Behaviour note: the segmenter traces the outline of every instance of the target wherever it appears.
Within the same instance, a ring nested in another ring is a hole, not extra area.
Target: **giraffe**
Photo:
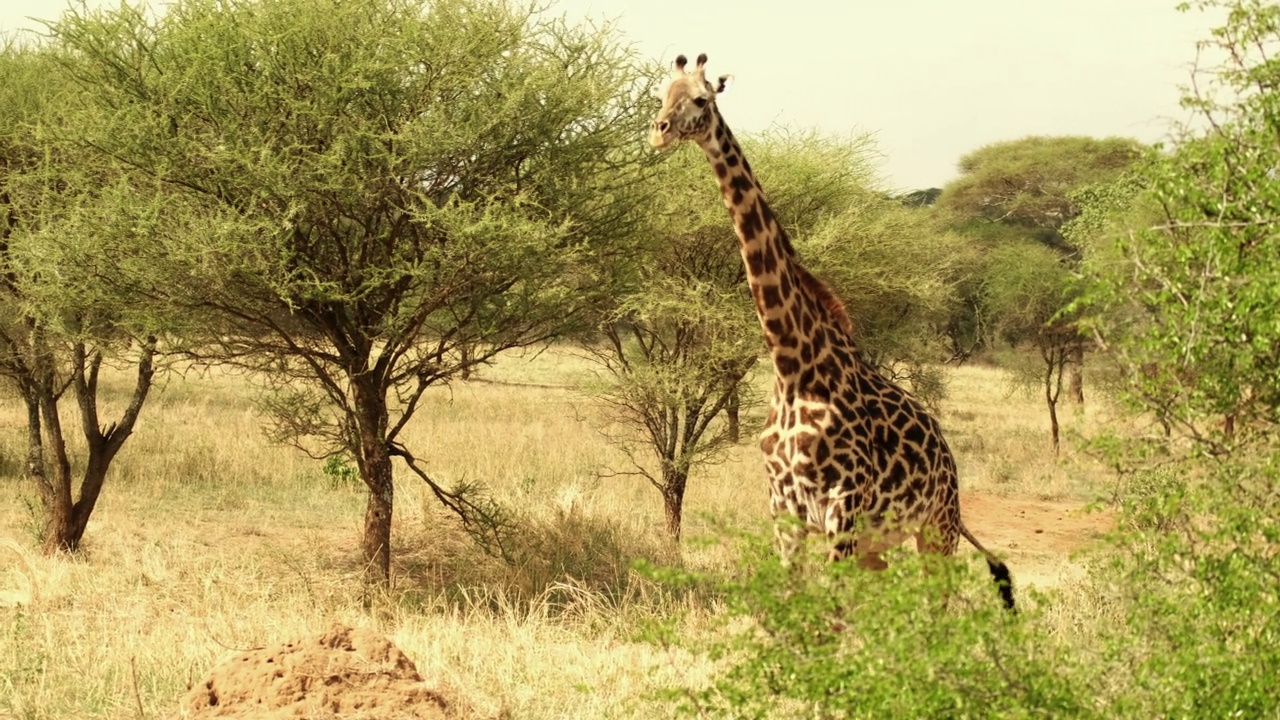
[[[663,91],[663,104],[650,128],[650,144],[661,151],[687,140],[700,146],[712,167],[737,234],[750,290],[775,372],[771,407],[760,441],[769,480],[770,506],[782,560],[789,564],[810,531],[824,533],[830,545],[828,560],[837,561],[853,556],[861,566],[873,569],[888,567],[880,554],[914,535],[919,552],[949,557],[956,551],[961,535],[984,555],[1005,606],[1016,612],[1009,568],[979,542],[961,521],[956,464],[938,423],[918,401],[868,363],[854,341],[852,324],[839,297],[801,265],[785,230],[773,214],[741,148],[716,106],[717,95],[725,91],[731,76],[721,76],[713,85],[705,76],[706,54],[701,54],[692,73],[686,70],[687,57],[677,56],[673,73]],[[800,522],[777,522],[788,515]]]

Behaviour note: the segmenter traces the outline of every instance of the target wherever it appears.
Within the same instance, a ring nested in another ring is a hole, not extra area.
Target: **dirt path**
[[[1082,502],[1061,502],[989,495],[969,494],[961,498],[962,516],[967,526],[986,547],[1006,559],[1018,585],[1033,585],[1045,589],[1083,573],[1081,564],[1072,558],[1073,554],[1095,543],[1114,526],[1114,515],[1109,511],[1086,512]]]

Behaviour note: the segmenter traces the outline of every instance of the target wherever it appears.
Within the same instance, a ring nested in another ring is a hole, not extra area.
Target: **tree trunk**
[[[140,350],[135,385],[131,399],[119,421],[105,428],[101,427],[97,406],[98,376],[103,357],[97,352],[88,354],[84,343],[77,343],[73,348],[72,384],[81,416],[81,426],[88,451],[86,466],[82,476],[78,496],[71,509],[70,523],[65,526],[61,544],[63,550],[74,551],[78,549],[101,492],[110,465],[132,432],[152,384],[154,373],[155,338],[146,338]]]
[[[58,413],[57,399],[50,387],[41,387],[40,392],[40,411],[48,457],[44,458],[45,476],[51,486],[51,502],[46,509],[48,514],[44,531],[43,552],[49,555],[62,551],[73,552],[78,548],[78,539],[73,541],[74,511],[72,495],[71,466],[66,447],[65,438]]]
[[[91,457],[83,474],[79,498],[72,507],[70,522],[61,541],[64,551],[73,552],[79,549],[108,470],[109,462]]]
[[[54,502],[53,486],[46,473],[39,401],[36,389],[29,382],[20,382],[21,391],[27,411],[28,450],[26,464],[26,470],[29,478],[34,481],[40,494],[41,500],[46,508],[52,507]]]
[[[1051,423],[1051,433],[1053,449],[1055,456],[1059,454],[1060,446],[1060,431],[1059,422],[1056,410],[1056,399],[1047,397],[1048,410]]]
[[[1060,427],[1056,407],[1061,395],[1064,374],[1068,363],[1069,350],[1059,345],[1042,349],[1042,357],[1046,363],[1046,374],[1044,378],[1044,393],[1051,423],[1051,438],[1055,456],[1059,455],[1060,445]]]
[[[366,473],[365,480],[369,490],[362,543],[365,566],[365,576],[369,583],[387,585],[390,580],[390,547],[394,493],[391,459],[383,447],[382,453],[366,458],[362,472]]]
[[[664,504],[664,512],[668,534],[673,543],[678,544],[681,538],[683,500],[687,482],[687,472],[681,472],[673,468],[665,468],[663,474],[663,484],[662,493]]]
[[[57,499],[52,507],[48,508],[46,522],[43,531],[43,541],[42,552],[46,555],[54,555],[60,552],[75,552],[78,548],[78,540],[73,540],[73,508],[69,502],[65,502],[62,495],[58,494]]]
[[[388,585],[390,580],[390,548],[394,494],[392,459],[386,439],[388,416],[384,395],[365,376],[352,379],[353,403],[357,418],[359,448],[354,448],[358,466],[369,493],[363,531],[362,546],[366,580],[372,584]]]
[[[740,405],[739,390],[736,384],[728,397],[725,410],[728,424],[727,431],[729,441],[737,444],[740,440],[741,425],[740,427]]]
[[[1069,364],[1070,371],[1068,387],[1069,395],[1073,402],[1080,405],[1084,404],[1083,369],[1085,357],[1083,343],[1077,342],[1072,346]]]

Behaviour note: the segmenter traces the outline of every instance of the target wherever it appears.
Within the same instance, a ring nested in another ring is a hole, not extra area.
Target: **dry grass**
[[[952,372],[941,419],[950,444],[957,457],[962,486],[966,491],[1030,497],[1047,500],[1074,500],[1091,498],[1106,470],[1078,448],[1083,438],[1118,414],[1109,402],[1092,399],[1082,407],[1062,398],[1058,411],[1062,435],[1062,450],[1059,458],[1052,454],[1048,413],[1042,398],[1013,388],[1001,370],[989,367],[969,365]]]
[[[633,641],[638,617],[667,611],[687,600],[662,595],[626,569],[636,555],[664,557],[659,497],[642,479],[606,474],[626,468],[624,458],[594,431],[592,403],[568,387],[590,370],[585,362],[561,351],[506,359],[474,381],[432,391],[407,440],[440,481],[479,480],[498,498],[522,510],[529,529],[522,563],[513,569],[481,556],[408,473],[397,478],[396,589],[385,596],[367,597],[358,592],[357,534],[364,503],[360,489],[333,484],[315,460],[263,441],[247,382],[230,375],[171,377],[153,398],[108,481],[80,558],[46,558],[35,554],[30,489],[16,477],[23,452],[22,415],[14,402],[4,402],[0,418],[0,524],[0,715],[21,718],[134,718],[168,716],[182,693],[232,650],[272,642],[339,621],[383,630],[432,678],[482,716],[533,718],[653,717],[645,692],[673,680],[696,681],[710,673],[706,662]],[[1027,499],[1079,500],[1090,496],[1102,471],[1066,444],[1063,458],[1051,458],[1044,410],[1029,398],[1008,394],[998,370],[968,366],[955,372],[942,418],[961,466],[965,491]],[[691,538],[713,532],[712,518],[748,525],[764,520],[766,493],[754,443],[748,438],[727,460],[692,479],[685,530]],[[691,543],[684,562],[713,567],[729,558]],[[1068,428],[1088,429],[1106,409],[1089,406],[1079,416],[1066,411]],[[1066,557],[1047,557],[1036,562],[1070,572]],[[713,609],[701,613],[709,628],[715,621]],[[112,377],[122,395],[128,378]]]

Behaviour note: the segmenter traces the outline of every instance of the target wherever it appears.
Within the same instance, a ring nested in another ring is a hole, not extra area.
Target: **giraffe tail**
[[[984,555],[1005,607],[1013,614],[1017,614],[1011,575],[1007,565],[984,547],[973,535],[961,521],[959,528],[962,536]]]

